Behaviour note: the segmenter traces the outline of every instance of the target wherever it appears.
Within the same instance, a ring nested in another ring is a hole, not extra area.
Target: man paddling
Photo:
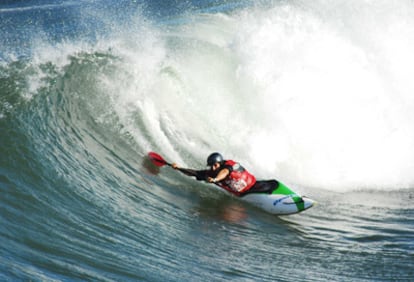
[[[274,180],[265,180],[257,181],[254,175],[251,174],[238,163],[232,160],[224,160],[223,156],[219,153],[215,152],[210,155],[207,159],[207,166],[210,168],[206,170],[197,170],[184,168],[180,168],[176,163],[171,164],[171,166],[186,175],[194,177],[199,181],[206,181],[210,183],[213,183],[237,196],[242,196],[251,193],[267,193],[271,194],[279,185],[278,181]]]

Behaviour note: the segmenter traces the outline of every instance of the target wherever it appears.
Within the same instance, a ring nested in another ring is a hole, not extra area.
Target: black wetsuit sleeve
[[[208,171],[206,170],[200,170],[196,171],[196,176],[195,176],[198,181],[206,181],[209,175],[208,176]]]
[[[207,174],[207,170],[197,170],[182,168],[177,169],[184,174],[188,176],[197,177],[195,178],[199,181],[203,181],[206,180],[208,176]]]

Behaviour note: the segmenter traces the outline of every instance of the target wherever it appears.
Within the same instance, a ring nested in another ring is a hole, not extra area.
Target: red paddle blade
[[[154,152],[149,152],[148,155],[149,159],[151,160],[153,164],[160,167],[165,165],[168,164],[160,155]]]

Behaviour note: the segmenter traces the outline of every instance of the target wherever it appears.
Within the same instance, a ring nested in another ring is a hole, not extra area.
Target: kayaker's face
[[[211,170],[214,171],[215,171],[220,168],[220,163],[217,162],[215,163],[211,166]]]

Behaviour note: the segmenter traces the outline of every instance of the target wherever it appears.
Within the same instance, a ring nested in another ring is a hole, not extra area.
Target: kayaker
[[[213,183],[237,196],[242,196],[249,193],[271,193],[277,188],[279,184],[277,180],[263,180],[257,181],[254,175],[250,173],[243,167],[239,163],[232,160],[225,160],[220,153],[215,152],[209,155],[207,159],[207,166],[210,168],[206,170],[198,170],[181,168],[175,163],[171,164],[172,167],[189,176],[196,177],[197,180],[202,181],[206,181],[210,183]]]

